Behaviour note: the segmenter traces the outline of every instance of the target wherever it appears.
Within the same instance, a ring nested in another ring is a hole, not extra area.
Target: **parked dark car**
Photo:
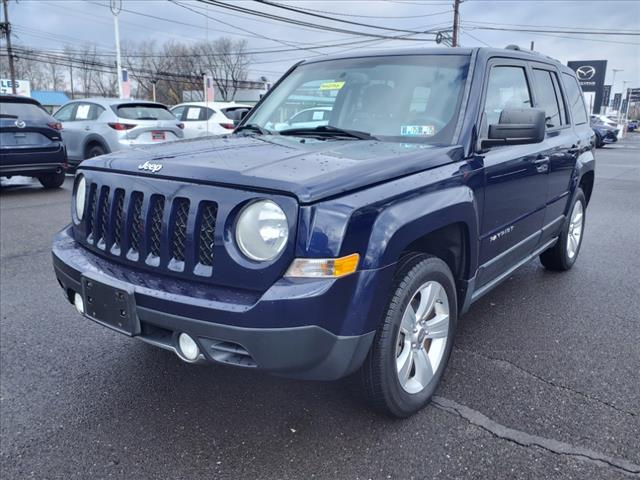
[[[596,148],[602,148],[606,144],[614,143],[618,141],[618,137],[619,129],[611,127],[599,122],[591,120],[591,128],[593,129],[595,136],[595,144]]]
[[[628,132],[629,131],[635,131],[638,127],[638,121],[636,120],[630,120],[627,125]]]
[[[36,100],[26,97],[7,95],[0,95],[0,176],[9,177],[18,175],[36,177],[45,188],[58,188],[64,183],[67,160],[66,150],[61,137],[62,126]]]
[[[243,120],[231,135],[114,153],[82,162],[74,181],[72,222],[53,239],[53,264],[65,296],[86,317],[109,328],[174,352],[187,363],[214,362],[304,379],[332,380],[357,372],[364,391],[374,407],[400,418],[414,413],[428,402],[441,380],[452,348],[458,319],[472,304],[530,260],[538,258],[548,270],[570,270],[578,256],[594,180],[593,134],[575,72],[551,58],[519,49],[458,48],[365,52],[302,62],[294,66]],[[297,106],[300,110],[320,105],[332,107],[325,126],[273,130]],[[527,295],[512,299],[513,303],[529,301]]]

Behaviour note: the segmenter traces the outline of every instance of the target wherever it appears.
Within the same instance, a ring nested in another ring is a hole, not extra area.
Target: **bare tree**
[[[47,73],[44,68],[44,64],[39,61],[33,59],[34,52],[26,49],[26,47],[21,47],[22,53],[15,54],[15,70],[16,78],[20,80],[26,80],[30,81],[31,89],[38,90],[47,88]],[[0,63],[0,77],[5,78],[9,77],[8,66],[8,62],[3,59]]]
[[[203,70],[212,74],[217,92],[223,101],[233,100],[241,83],[247,79],[250,61],[250,57],[247,53],[247,40],[234,41],[226,36],[211,42],[204,42],[197,44],[193,49],[200,54],[199,61]]]

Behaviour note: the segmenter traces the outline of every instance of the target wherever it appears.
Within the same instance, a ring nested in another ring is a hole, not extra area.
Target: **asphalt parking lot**
[[[630,134],[627,140],[597,151],[596,185],[589,209],[583,247],[577,264],[569,273],[549,273],[534,261],[476,304],[460,323],[452,359],[434,403],[410,419],[396,422],[368,411],[347,382],[319,383],[286,380],[228,367],[189,366],[170,353],[121,336],[80,317],[62,295],[51,268],[50,245],[52,235],[69,220],[70,180],[58,191],[43,191],[37,182],[12,182],[0,191],[1,316],[0,329],[0,394],[1,472],[4,479],[35,478],[40,479],[135,478],[298,479],[521,478],[604,479],[640,476],[640,145],[640,134]]]

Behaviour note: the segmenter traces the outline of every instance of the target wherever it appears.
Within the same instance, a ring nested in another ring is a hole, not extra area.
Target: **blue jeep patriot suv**
[[[471,304],[527,262],[538,256],[546,269],[568,270],[580,251],[586,209],[594,183],[593,135],[575,73],[551,58],[512,47],[505,49],[424,49],[355,54],[301,62],[292,67],[231,134],[114,153],[85,161],[79,166],[73,190],[71,224],[54,237],[53,261],[59,284],[80,313],[101,325],[174,352],[187,362],[215,362],[305,379],[332,380],[357,372],[370,403],[393,416],[406,417],[424,406],[437,388],[451,352],[458,318]]]

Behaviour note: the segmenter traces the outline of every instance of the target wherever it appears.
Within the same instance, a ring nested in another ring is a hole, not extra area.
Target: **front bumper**
[[[282,280],[261,295],[204,285],[198,285],[137,271],[105,260],[81,247],[70,235],[70,229],[65,229],[54,238],[53,261],[56,275],[70,302],[75,292],[82,292],[82,277],[86,276],[106,284],[122,287],[133,292],[136,327],[132,333],[136,338],[180,354],[177,338],[182,331],[195,339],[201,351],[200,362],[218,362],[242,367],[262,369],[278,375],[304,379],[331,380],[343,377],[353,372],[364,362],[376,330],[367,330],[372,323],[371,312],[379,307],[375,301],[382,296],[373,294],[375,280],[393,271],[389,267],[376,271],[364,271],[336,280],[320,280],[295,282]],[[276,328],[274,324],[284,325]]]

